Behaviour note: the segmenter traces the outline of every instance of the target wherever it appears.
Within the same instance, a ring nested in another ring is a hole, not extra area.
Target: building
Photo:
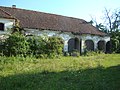
[[[100,31],[96,28],[84,20],[76,18],[63,16],[59,15],[52,14],[46,13],[30,10],[16,8],[15,5],[11,7],[6,7],[0,6],[0,38],[4,38],[4,35],[10,33],[9,29],[16,25],[16,22],[19,22],[19,25],[23,28],[24,28],[26,36],[27,35],[37,35],[37,36],[46,34],[49,36],[57,35],[58,36],[62,37],[64,41],[64,50],[65,52],[69,52],[75,49],[79,51],[80,53],[84,52],[85,48],[88,50],[92,51],[97,50],[102,50],[106,52],[108,52],[110,48],[110,38],[107,34]]]

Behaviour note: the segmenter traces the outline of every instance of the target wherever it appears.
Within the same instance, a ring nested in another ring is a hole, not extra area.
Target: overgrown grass
[[[99,54],[101,55],[92,56],[86,57],[88,56],[72,57],[63,57],[55,59],[38,59],[32,58],[26,57],[28,58],[14,57],[0,57],[0,90],[120,90],[120,54]]]

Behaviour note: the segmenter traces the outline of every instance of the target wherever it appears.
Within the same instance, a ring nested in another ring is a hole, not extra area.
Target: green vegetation
[[[95,20],[97,19],[92,19],[90,22],[90,23],[95,25],[95,27],[104,32],[108,34],[111,38],[110,42],[111,46],[111,51],[109,52],[120,53],[120,9],[118,8],[119,9],[110,10],[112,9],[107,9],[105,8],[103,15],[102,21],[104,22],[99,23]]]
[[[0,57],[0,90],[120,90],[120,54],[101,54],[99,55],[90,56],[70,57],[63,57],[55,59],[39,59],[27,57],[26,58],[20,57]]]
[[[23,34],[22,34],[19,32],[14,32],[13,34],[9,35],[9,37],[3,41],[1,42],[0,43],[0,55],[3,56],[19,56],[23,57],[32,56],[38,58],[53,58],[61,56],[63,54],[62,49],[63,51],[63,42],[62,38],[61,38],[57,36],[53,36],[49,37],[45,35],[43,36],[34,36],[28,37]]]
[[[19,34],[18,32],[16,33],[15,33],[9,36],[10,37],[6,39],[4,43],[4,46],[3,51],[4,55],[8,56],[15,55],[13,56],[21,55],[26,56],[27,53],[29,49],[29,43],[28,43],[26,38],[23,34]]]

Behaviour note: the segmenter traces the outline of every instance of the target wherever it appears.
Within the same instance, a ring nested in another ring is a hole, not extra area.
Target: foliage
[[[7,38],[2,46],[3,49],[0,50],[2,54],[2,51],[4,55],[9,56],[23,56],[23,57],[27,56],[31,56],[31,55],[36,57],[39,58],[39,57],[44,58],[52,58],[60,56],[63,52],[62,53],[63,47],[63,42],[62,38],[53,36],[51,37],[46,36],[44,37],[38,36],[34,37],[36,36],[30,37],[25,37],[24,35],[17,32],[14,33]]]
[[[105,10],[104,14],[105,22],[106,20],[105,24],[108,29],[109,34],[110,33],[114,32],[118,30],[120,25],[120,9],[117,9],[113,11],[109,10],[105,8],[104,12]]]
[[[0,57],[0,89],[3,90],[40,90],[81,90],[119,90],[120,86],[120,60],[120,54],[100,54],[95,56],[91,56],[71,57],[64,57],[52,59],[40,59],[25,57],[27,58],[15,57]]]
[[[12,33],[6,40],[5,38],[5,41],[0,43],[0,55],[2,56],[6,55],[4,56],[20,56],[24,57],[28,56],[32,57],[31,56],[38,58],[40,57],[43,58],[52,58],[60,56],[63,52],[62,53],[63,47],[63,42],[62,38],[55,36],[48,37],[47,35],[42,36],[38,36],[26,37],[24,34],[24,29],[23,29],[18,25],[18,21],[17,20],[16,26],[15,26],[11,29]]]
[[[30,37],[28,40],[30,48],[30,49],[29,53],[35,55],[35,57],[37,57],[48,58],[46,57],[52,58],[57,57],[63,53],[62,51],[63,49],[63,42],[62,38],[53,36],[50,37],[46,36],[42,37],[41,36],[37,37]]]
[[[114,32],[112,32],[111,35],[112,48],[112,50],[113,52],[120,53],[120,32],[118,31]]]
[[[100,54],[104,54],[104,52],[99,50],[95,50],[97,51],[85,51],[87,52],[83,55],[86,56],[95,56]]]
[[[21,34],[20,34],[17,32],[13,34],[9,36],[10,37],[6,39],[4,43],[4,49],[3,53],[7,56],[13,56],[11,55],[15,56],[19,55],[22,56],[26,56],[29,49],[29,46],[25,36]]]
[[[97,28],[101,31],[107,33],[109,32],[106,26],[105,26],[101,23],[99,24],[97,24],[96,27]]]
[[[13,26],[11,30],[12,30],[12,34],[15,33],[25,34],[24,33],[24,29],[19,26]]]
[[[76,49],[75,49],[69,54],[72,56],[79,57],[80,55],[80,51]]]
[[[4,43],[1,39],[0,44],[0,56],[3,56],[4,47]]]
[[[30,47],[29,52],[29,53],[27,54],[32,55],[36,57],[40,57],[42,55],[40,54],[45,54],[45,49],[46,43],[43,38],[39,36],[38,37],[32,36],[34,37],[29,37],[27,41],[28,42]]]
[[[48,37],[48,41],[46,43],[46,48],[45,46],[46,52],[46,53],[48,56],[49,57],[56,57],[62,54],[63,52],[62,53],[63,49],[63,42],[62,38],[54,36],[52,37]]]
[[[100,30],[106,33],[111,37],[111,41],[112,47],[111,48],[112,52],[115,52],[120,53],[120,9],[116,9],[113,11],[109,10],[105,8],[103,18],[103,20],[106,22],[98,24],[96,20],[91,20],[91,24],[92,23],[94,22],[96,27]]]
[[[97,19],[91,18],[93,19],[89,22],[92,24],[95,24],[95,28],[96,27],[100,30],[107,33],[110,33],[118,31],[120,28],[120,9],[116,9],[113,11],[105,8],[103,17],[102,21],[104,22],[99,23],[95,20]]]

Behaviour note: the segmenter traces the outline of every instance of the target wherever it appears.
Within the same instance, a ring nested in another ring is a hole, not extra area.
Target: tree
[[[104,32],[109,34],[111,36],[112,50],[114,52],[118,52],[116,53],[120,52],[120,9],[116,9],[113,11],[109,10],[105,8],[103,17],[104,23],[100,23],[98,24],[95,18],[94,20],[92,17],[92,20],[95,25],[95,27]]]
[[[105,8],[104,14],[104,18],[105,20],[104,25],[108,28],[108,32],[111,33],[119,30],[120,29],[119,25],[120,27],[120,10],[118,9],[117,9],[112,12],[112,11]]]
[[[89,22],[91,23],[100,30],[104,31],[108,33],[111,33],[116,31],[120,31],[120,9],[116,9],[113,11],[109,9],[106,9],[105,7],[103,18],[102,20],[105,22],[98,23],[96,19],[97,18],[90,17],[93,19]]]
[[[108,29],[107,28],[103,23],[98,23],[96,19],[96,18],[91,17],[92,19],[89,23],[95,26],[97,29],[106,33],[108,33]]]

